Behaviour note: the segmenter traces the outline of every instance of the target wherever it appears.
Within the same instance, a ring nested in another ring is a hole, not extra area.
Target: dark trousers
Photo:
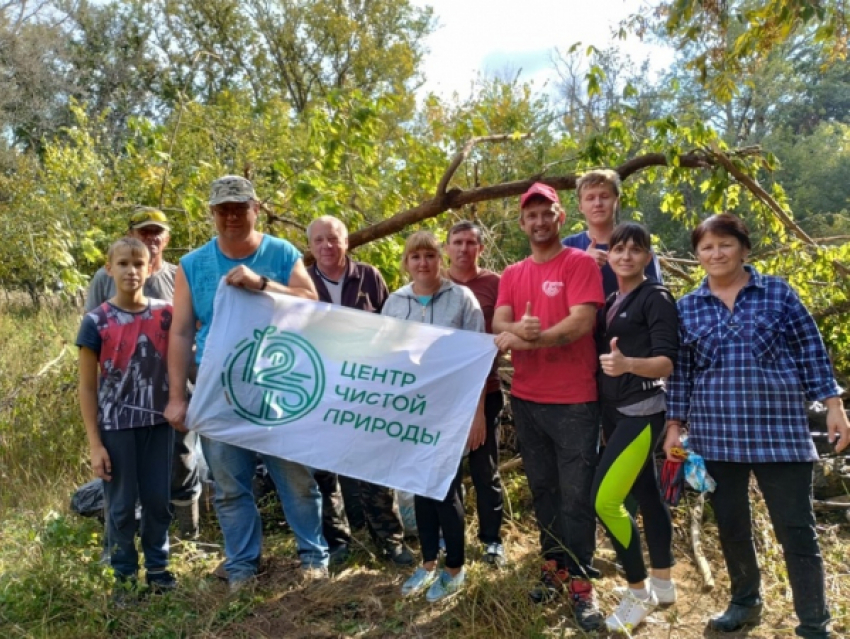
[[[185,433],[175,432],[171,482],[171,500],[174,505],[188,505],[199,498],[201,490],[200,474],[198,461],[197,434],[192,430]]]
[[[816,532],[812,500],[813,466],[812,462],[796,463],[741,463],[706,461],[706,468],[718,485],[710,497],[717,522],[721,545],[731,582],[732,603],[750,607],[761,602],[759,568],[753,539],[749,490],[750,472],[754,473],[764,498],[776,536],[783,549],[789,581],[792,590],[795,610],[800,622],[796,634],[805,637],[829,637],[827,628],[830,617],[826,603],[824,569]]]
[[[485,402],[485,416],[487,431],[485,442],[478,448],[469,452],[468,457],[470,475],[475,488],[479,527],[478,539],[484,544],[501,543],[500,531],[503,518],[503,488],[498,470],[500,430],[500,419],[504,401],[501,390],[486,394]]]
[[[643,516],[644,531],[652,568],[668,569],[673,565],[672,548],[672,526],[669,511],[661,496],[653,453],[665,426],[665,412],[644,416],[625,416],[611,405],[602,405],[602,426],[606,444],[596,471],[592,492],[595,509],[611,540],[629,583],[637,583],[646,579],[647,573],[642,554],[639,531],[634,518],[625,507],[626,498],[631,495],[638,501]]]
[[[342,492],[345,515],[352,530],[360,530],[368,527],[367,520],[363,505],[361,500],[367,499],[361,496],[361,483],[368,483],[357,479],[345,476],[338,476],[339,484]],[[388,496],[387,501],[393,503],[393,493],[392,489],[371,484]]]
[[[314,474],[322,499],[322,531],[329,549],[331,550],[351,543],[351,531],[345,513],[343,498],[338,477],[335,473],[317,470]]]
[[[161,571],[167,566],[169,553],[168,530],[171,520],[170,497],[170,484],[174,431],[168,423],[160,425],[113,431],[101,431],[101,440],[110,457],[113,479],[104,482],[104,494],[106,505],[107,546],[110,553],[110,563],[117,576],[132,577],[138,572],[138,554],[134,540],[136,531],[135,508],[138,499],[142,507],[142,517],[140,533],[146,571]]]
[[[383,549],[403,544],[403,527],[392,489],[367,482],[337,475],[326,471],[316,471],[315,477],[322,495],[322,523],[323,533],[330,549],[351,543],[351,526],[360,528],[349,513],[354,510],[354,516],[364,521],[374,543]]]
[[[597,402],[568,405],[564,404],[542,404],[511,397],[511,403],[524,466],[540,531],[540,541],[544,559],[556,561],[559,568],[567,568],[573,576],[583,577],[599,574],[591,565],[595,548],[596,518],[590,499],[599,439],[599,415]]]
[[[461,568],[465,561],[465,530],[464,511],[461,488],[463,478],[460,464],[446,496],[442,501],[416,495],[414,499],[415,516],[424,563],[438,560],[439,541],[441,529],[446,548],[445,567],[450,568]]]

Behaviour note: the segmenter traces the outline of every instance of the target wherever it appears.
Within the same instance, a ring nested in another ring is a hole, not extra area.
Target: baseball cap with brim
[[[211,190],[209,206],[214,206],[225,203],[232,202],[240,203],[258,200],[252,183],[244,177],[232,175],[228,175],[214,181],[211,186]]]
[[[157,209],[144,207],[139,209],[131,215],[129,222],[129,229],[132,230],[140,229],[145,227],[154,226],[170,231],[170,227],[167,218],[163,212]]]
[[[520,208],[524,208],[527,201],[534,196],[540,196],[553,203],[560,205],[560,201],[556,191],[551,187],[545,184],[539,182],[534,184],[520,197]]]

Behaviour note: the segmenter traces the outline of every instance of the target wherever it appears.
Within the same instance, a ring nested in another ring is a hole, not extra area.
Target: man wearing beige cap
[[[227,175],[212,182],[209,204],[218,235],[209,242],[181,258],[175,279],[174,308],[168,355],[170,394],[164,417],[179,431],[184,431],[188,404],[184,389],[195,345],[195,361],[200,365],[214,310],[214,298],[220,281],[252,291],[269,291],[315,300],[317,293],[303,263],[301,253],[287,241],[256,231],[259,203],[252,183],[241,176]],[[232,593],[255,581],[261,552],[262,525],[252,489],[257,453],[242,447],[202,437],[202,448],[215,482],[215,507],[224,538],[226,572]],[[327,576],[328,548],[322,533],[321,496],[312,470],[302,465],[266,454],[260,454],[276,486],[286,519],[295,535],[303,576],[310,578]]]
[[[138,207],[129,219],[127,235],[140,240],[147,246],[150,253],[151,273],[144,286],[144,293],[146,297],[171,301],[174,293],[174,281],[177,265],[164,261],[164,252],[170,240],[170,228],[166,216],[158,209],[146,207]],[[105,267],[101,267],[95,274],[90,283],[85,302],[85,312],[90,312],[115,295],[115,287],[113,279],[107,274]]]
[[[165,300],[171,302],[173,298],[175,277],[177,266],[164,260],[164,252],[170,240],[170,226],[164,213],[158,209],[147,207],[138,207],[129,218],[127,235],[140,240],[147,246],[150,254],[151,273],[144,285],[144,293],[146,297]],[[195,540],[199,534],[199,514],[198,505],[201,489],[195,433],[185,433],[176,435],[173,456],[171,486],[171,501],[181,537]],[[102,266],[93,276],[85,299],[85,313],[90,312],[114,296],[116,291],[113,279]]]

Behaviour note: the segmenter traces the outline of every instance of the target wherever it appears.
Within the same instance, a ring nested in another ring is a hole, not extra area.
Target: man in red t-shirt
[[[479,526],[478,537],[484,546],[483,557],[485,562],[498,567],[505,566],[505,555],[500,533],[503,517],[503,490],[498,468],[499,455],[500,419],[504,403],[498,373],[496,359],[486,382],[485,417],[487,429],[486,438],[483,444],[468,454],[470,474],[475,488]],[[499,275],[479,266],[479,259],[484,249],[481,229],[470,221],[461,221],[452,226],[448,233],[446,249],[450,264],[448,275],[451,280],[470,289],[478,301],[484,314],[486,331],[492,334],[492,323],[499,286]]]
[[[595,516],[590,497],[599,436],[596,375],[598,361],[592,334],[597,310],[604,302],[601,275],[594,259],[582,251],[562,246],[558,234],[566,218],[555,189],[537,182],[520,199],[520,227],[529,239],[532,256],[507,268],[502,275],[493,323],[497,346],[503,351],[511,351],[514,373],[511,391],[511,407],[538,523],[544,563],[540,582],[529,594],[538,603],[550,601],[567,588],[573,603],[578,626],[587,631],[599,628],[603,622],[588,577],[598,574],[591,566],[595,545]]]

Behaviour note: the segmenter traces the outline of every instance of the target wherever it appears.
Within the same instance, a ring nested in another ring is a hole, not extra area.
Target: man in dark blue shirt
[[[587,172],[577,181],[576,190],[579,211],[584,215],[587,222],[587,230],[567,237],[562,240],[562,245],[585,251],[595,259],[602,272],[604,293],[606,298],[618,289],[616,276],[608,264],[608,244],[616,223],[617,214],[619,210],[620,180],[619,176],[615,171],[608,169],[600,169]],[[648,278],[659,282],[663,282],[659,263],[654,255],[652,260],[647,266],[645,272]]]

